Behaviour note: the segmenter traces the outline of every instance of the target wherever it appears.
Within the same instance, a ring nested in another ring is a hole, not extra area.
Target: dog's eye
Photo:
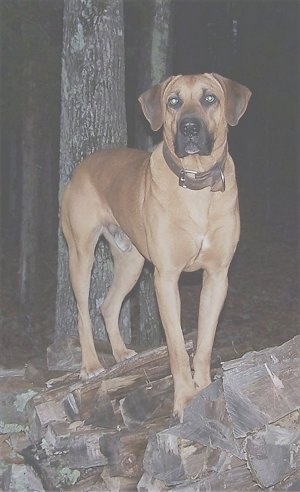
[[[209,105],[212,104],[216,101],[216,96],[213,94],[206,94],[204,98],[204,102]]]
[[[181,105],[181,101],[179,97],[177,96],[170,96],[168,100],[168,106],[172,108],[177,108]]]

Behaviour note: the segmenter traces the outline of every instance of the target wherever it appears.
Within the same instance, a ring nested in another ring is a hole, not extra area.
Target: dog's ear
[[[225,96],[225,115],[228,125],[234,126],[238,124],[239,120],[242,116],[246,110],[249,100],[251,96],[251,91],[247,87],[227,78],[215,73],[210,74],[220,83],[224,92]]]
[[[165,89],[173,77],[169,77],[169,78],[162,82],[154,86],[140,95],[138,99],[141,105],[144,114],[146,118],[149,122],[153,131],[159,130],[162,126],[164,122],[164,106],[162,97]]]

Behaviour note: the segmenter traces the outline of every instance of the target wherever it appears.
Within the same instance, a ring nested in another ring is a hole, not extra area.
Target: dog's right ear
[[[138,99],[141,105],[144,114],[146,118],[150,124],[152,130],[155,131],[159,130],[162,126],[164,122],[164,115],[165,109],[162,97],[166,87],[169,83],[174,77],[170,77],[162,82],[154,86],[150,89],[141,94]]]

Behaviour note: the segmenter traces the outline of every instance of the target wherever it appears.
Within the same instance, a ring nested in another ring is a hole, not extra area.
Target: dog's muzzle
[[[192,116],[190,117],[185,117],[179,121],[175,141],[175,151],[177,156],[181,158],[194,154],[205,155],[210,155],[212,151],[214,139],[210,135],[206,126],[200,118]]]

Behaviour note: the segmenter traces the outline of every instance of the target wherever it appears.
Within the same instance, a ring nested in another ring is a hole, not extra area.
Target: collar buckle
[[[183,168],[180,170],[179,177],[179,186],[183,187],[184,188],[188,188],[188,186],[185,179],[190,177],[187,175],[192,174],[195,179],[198,173],[197,171],[190,170]]]

